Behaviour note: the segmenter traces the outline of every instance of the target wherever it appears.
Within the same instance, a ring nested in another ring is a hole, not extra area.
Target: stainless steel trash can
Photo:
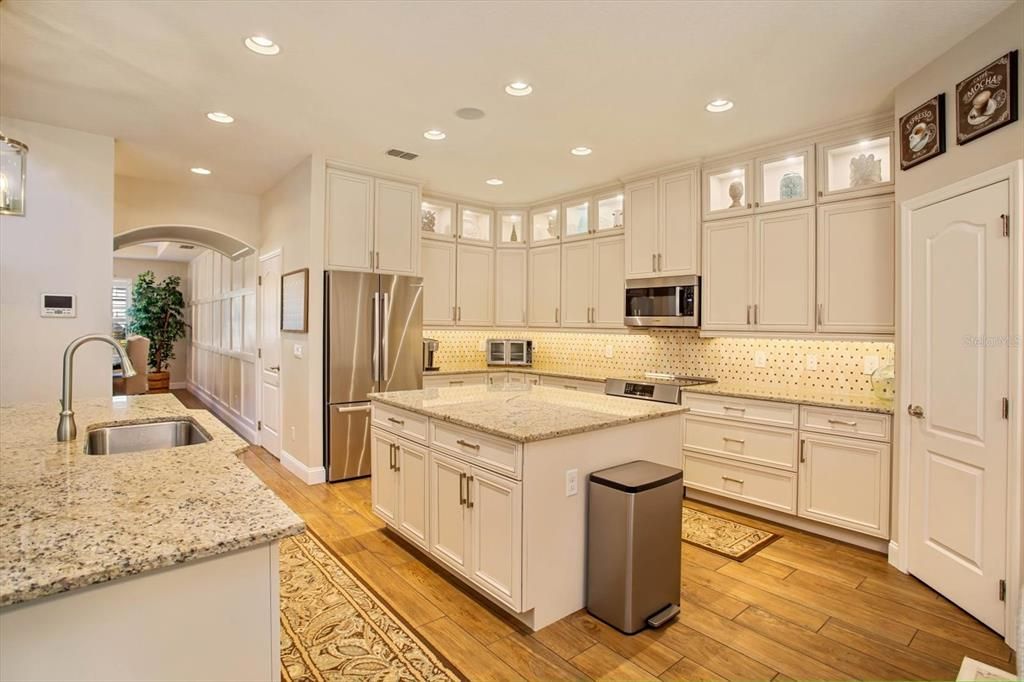
[[[647,626],[658,627],[679,613],[680,593],[682,470],[646,461],[634,462],[590,473],[588,487],[587,609],[592,615],[628,634],[635,633]]]

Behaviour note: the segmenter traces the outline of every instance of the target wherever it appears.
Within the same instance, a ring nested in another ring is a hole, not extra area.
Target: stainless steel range
[[[715,383],[716,379],[650,372],[645,374],[645,380],[631,380],[610,378],[606,380],[605,395],[645,400],[671,404],[681,404],[684,387]]]

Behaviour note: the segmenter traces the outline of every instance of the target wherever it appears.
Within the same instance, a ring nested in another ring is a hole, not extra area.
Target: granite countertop
[[[762,388],[743,384],[713,383],[684,388],[685,392],[773,401],[815,406],[832,407],[867,412],[893,414],[893,401],[880,399],[872,394],[831,394],[790,385],[770,388]]]
[[[556,371],[518,365],[500,365],[478,368],[469,368],[429,371],[423,373],[424,378],[432,376],[454,376],[470,374],[481,374],[507,372],[537,375],[584,381],[591,381],[604,382],[609,376],[602,374],[589,373],[582,371]]]
[[[686,409],[681,406],[572,391],[560,388],[525,385],[504,386],[471,386],[379,393],[369,395],[372,400],[506,439],[524,443],[549,439],[668,416],[680,414]]]
[[[205,410],[188,410],[170,394],[76,402],[77,441],[57,443],[58,402],[0,407],[0,606],[5,606],[260,544],[302,532],[305,524],[236,457],[248,444]],[[84,455],[87,430],[102,425],[159,421],[173,416],[191,419],[213,438],[207,443],[171,449],[109,455]]]

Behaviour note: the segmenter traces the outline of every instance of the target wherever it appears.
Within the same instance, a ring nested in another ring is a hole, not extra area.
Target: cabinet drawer
[[[838,435],[843,435],[882,441],[890,441],[890,415],[867,412],[820,407],[802,406],[800,412],[800,429]]]
[[[780,427],[796,428],[798,421],[798,405],[794,404],[691,393],[684,393],[684,404],[689,407],[691,414],[726,418]]]
[[[689,415],[684,418],[684,448],[691,451],[768,466],[796,471],[796,464],[798,444],[797,432],[792,430]]]
[[[684,482],[686,486],[792,514],[796,512],[797,494],[796,474],[775,469],[742,464],[719,458],[684,451]]]
[[[428,417],[378,403],[373,403],[373,425],[422,444],[427,444],[428,428]]]
[[[575,390],[592,393],[604,394],[605,385],[602,382],[594,381],[569,379],[556,377],[542,376],[540,385],[569,390]]]
[[[434,448],[448,452],[474,464],[513,478],[521,481],[522,467],[522,459],[520,446],[513,442],[481,434],[477,432],[442,422],[432,421],[431,443]]]
[[[478,374],[467,374],[423,376],[423,388],[435,388],[458,387],[476,385],[483,385],[487,383],[487,374],[482,373]]]

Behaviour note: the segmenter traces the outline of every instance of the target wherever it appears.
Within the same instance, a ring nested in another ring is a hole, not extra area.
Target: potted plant
[[[181,280],[180,276],[169,276],[158,284],[153,271],[146,271],[138,276],[133,284],[131,302],[126,312],[127,321],[126,334],[144,336],[150,340],[148,359],[149,371],[148,376],[149,390],[157,391],[169,389],[169,374],[167,370],[169,361],[175,358],[174,343],[185,337],[186,323],[183,316],[184,298],[179,288]]]

